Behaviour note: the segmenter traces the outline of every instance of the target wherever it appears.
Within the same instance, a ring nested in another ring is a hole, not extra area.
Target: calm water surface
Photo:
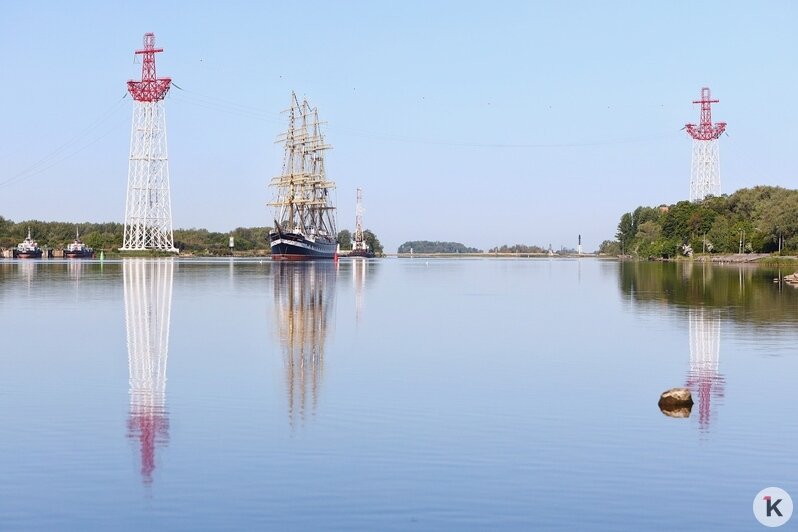
[[[0,529],[365,530],[662,530],[756,530],[751,507],[755,493],[776,485],[798,497],[798,421],[793,411],[798,398],[798,290],[772,281],[780,272],[761,268],[622,263],[593,260],[451,260],[387,259],[326,264],[275,264],[267,261],[0,261],[0,464]],[[675,386],[690,386],[697,401],[688,419],[668,418],[656,407],[660,392]]]

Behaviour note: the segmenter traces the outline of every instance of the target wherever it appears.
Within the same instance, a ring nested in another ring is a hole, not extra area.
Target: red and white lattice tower
[[[147,32],[144,36],[144,47],[134,53],[143,56],[141,81],[128,81],[128,90],[135,101],[132,126],[125,222],[122,251],[152,249],[177,253],[173,241],[173,234],[167,149],[166,124],[163,100],[170,88],[171,79],[156,77],[155,54],[164,50],[155,46],[155,35]]]
[[[685,128],[687,132],[693,139],[692,166],[690,188],[690,201],[699,201],[709,195],[719,196],[721,192],[718,139],[725,130],[727,124],[724,122],[712,123],[711,110],[711,104],[720,102],[711,98],[709,88],[705,87],[701,89],[701,99],[692,103],[701,105],[700,125],[686,123]]]

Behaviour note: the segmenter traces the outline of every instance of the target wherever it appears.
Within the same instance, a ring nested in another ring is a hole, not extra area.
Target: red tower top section
[[[710,94],[710,90],[707,86],[701,89],[701,100],[693,101],[694,104],[701,104],[701,111],[700,124],[698,125],[688,123],[685,127],[689,135],[696,140],[704,140],[704,141],[717,139],[725,130],[727,124],[724,122],[719,122],[713,125],[711,115],[711,104],[720,102],[716,99],[712,100]]]
[[[135,101],[150,102],[155,102],[163,99],[169,90],[171,82],[171,78],[157,78],[156,74],[155,59],[155,53],[163,52],[163,48],[156,49],[154,45],[155,41],[155,34],[150,32],[144,34],[144,48],[135,52],[135,54],[143,54],[142,75],[141,81],[135,81],[131,80],[127,82],[129,91]]]

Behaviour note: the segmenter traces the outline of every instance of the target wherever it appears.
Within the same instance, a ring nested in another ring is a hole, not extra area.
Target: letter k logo
[[[766,515],[771,518],[773,511],[780,517],[782,517],[782,513],[778,508],[779,503],[781,503],[783,499],[778,499],[772,504],[772,497],[768,495],[762,498],[766,501]]]
[[[777,487],[770,487],[760,490],[753,500],[753,512],[755,517],[760,523],[766,527],[780,527],[787,523],[791,519],[793,511],[793,501],[789,493],[782,489]]]

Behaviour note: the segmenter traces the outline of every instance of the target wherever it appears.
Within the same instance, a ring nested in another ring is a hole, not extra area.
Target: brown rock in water
[[[680,408],[671,409],[661,408],[661,412],[667,416],[677,418],[688,418],[691,413],[691,407],[682,407]]]
[[[659,407],[664,414],[673,417],[677,417],[684,418],[689,417],[693,403],[694,404],[690,390],[687,388],[673,388],[662,393],[658,403]]]

